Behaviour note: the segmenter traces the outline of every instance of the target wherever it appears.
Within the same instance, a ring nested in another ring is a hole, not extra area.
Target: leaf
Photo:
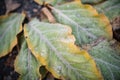
[[[120,47],[119,50],[117,50],[113,48],[112,47],[110,43],[111,42],[106,41],[108,40],[103,40],[105,41],[102,41],[98,44],[90,49],[89,53],[90,53],[95,60],[101,71],[103,75],[105,80],[120,80],[120,56],[117,55],[120,54]]]
[[[105,0],[81,0],[82,3],[85,3],[94,4],[103,2]]]
[[[111,21],[118,16],[120,16],[120,0],[108,0],[100,4],[98,4],[94,6],[100,13],[104,13]]]
[[[73,0],[33,0],[36,2],[40,4],[43,4],[43,2],[48,3],[52,5],[57,5],[62,4],[66,2],[75,1]]]
[[[25,35],[28,45],[28,46],[37,59],[41,62],[41,64],[46,66],[46,67],[56,78],[60,78],[66,80],[102,80],[102,77],[98,69],[97,68],[95,63],[91,56],[85,51],[84,50],[80,50],[74,43],[75,39],[73,35],[71,35],[71,28],[65,25],[59,24],[51,24],[43,22],[39,22],[36,18],[29,23],[29,24],[24,27],[24,31]]]
[[[20,80],[37,80],[41,78],[39,71],[39,67],[41,66],[40,62],[37,61],[35,57],[34,57],[29,49],[28,49],[26,41],[24,39],[24,43],[23,41],[22,46],[20,52],[17,57],[15,61],[15,65],[14,63],[15,67],[15,70],[20,74],[19,79]]]
[[[12,49],[17,43],[17,40],[16,36],[22,29],[22,22],[24,18],[25,17],[21,14],[9,14],[11,15],[1,16],[0,17],[0,57],[4,56],[9,53]]]
[[[73,33],[75,36],[76,40],[76,44],[79,45],[87,44],[97,39],[102,36],[108,39],[111,39],[112,37],[112,29],[108,19],[103,15],[102,14],[98,14],[94,8],[89,5],[82,5],[79,1],[75,1],[70,3],[69,3],[61,5],[62,6],[57,6],[56,8],[52,7],[50,7],[52,10],[58,22],[63,24],[70,25],[72,29]]]

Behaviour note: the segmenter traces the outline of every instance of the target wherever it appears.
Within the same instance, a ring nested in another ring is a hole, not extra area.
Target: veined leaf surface
[[[57,6],[56,8],[52,7],[51,8],[58,22],[62,23],[63,24],[70,25],[76,38],[76,43],[79,45],[86,44],[90,43],[90,42],[95,40],[102,36],[108,39],[111,39],[112,37],[112,29],[108,19],[103,15],[102,14],[98,15],[98,14],[94,8],[93,8],[89,5],[83,5],[79,2],[81,1],[75,1],[70,3],[69,3],[61,5],[62,6]]]
[[[101,71],[103,75],[105,80],[120,80],[120,56],[117,55],[120,54],[120,49],[119,51],[112,48],[110,43],[106,40],[105,40],[101,42],[97,45],[93,47],[89,50],[89,52],[95,60]]]
[[[27,42],[29,47],[32,52],[36,57],[42,64],[43,65],[45,65],[48,70],[57,78],[59,78],[67,80],[102,80],[102,78],[101,74],[97,68],[95,63],[91,56],[85,51],[84,50],[80,50],[76,45],[75,47],[74,41],[75,43],[75,39],[73,35],[71,35],[71,28],[65,25],[59,24],[51,24],[43,22],[39,22],[36,18],[29,23],[29,24],[24,27],[24,31]]]
[[[20,52],[17,57],[15,61],[15,65],[14,63],[15,67],[15,70],[20,74],[19,79],[20,80],[39,80],[41,77],[39,71],[39,67],[41,66],[40,62],[37,61],[35,57],[28,48],[26,41],[24,39],[24,43],[23,41]]]
[[[24,16],[20,14],[9,14],[11,15],[1,16],[0,17],[0,57],[4,56],[11,51],[13,47],[17,44],[17,40],[16,36],[22,29],[22,25],[21,27],[22,23],[22,22],[24,18]]]
[[[108,0],[100,4],[98,4],[94,6],[100,13],[104,13],[111,21],[115,18],[119,16],[120,16],[120,0]]]

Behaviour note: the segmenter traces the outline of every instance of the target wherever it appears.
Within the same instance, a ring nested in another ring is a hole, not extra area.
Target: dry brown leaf
[[[14,0],[5,0],[6,8],[6,14],[10,13],[9,12],[14,10],[20,6],[21,4],[18,3],[13,1]]]

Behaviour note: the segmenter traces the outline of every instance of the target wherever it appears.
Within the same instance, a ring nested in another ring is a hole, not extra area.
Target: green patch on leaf
[[[21,14],[9,14],[11,15],[0,16],[0,57],[4,56],[11,51],[13,47],[17,44],[17,40],[16,36],[22,29],[22,22],[24,18],[25,17]]]
[[[102,80],[102,78],[101,74],[97,68],[95,63],[91,56],[85,51],[83,50],[81,50],[74,44],[75,40],[74,36],[70,33],[72,32],[70,27],[68,27],[68,26],[56,23],[57,24],[52,24],[43,22],[39,22],[36,18],[29,23],[29,24],[24,27],[24,31],[25,35],[28,45],[28,46],[37,59],[41,62],[42,65],[46,66],[47,69],[57,78],[68,80]]]
[[[21,49],[15,61],[15,70],[20,74],[19,79],[20,80],[37,80],[41,78],[39,71],[39,67],[41,66],[40,62],[38,62],[31,52],[30,49],[28,49],[26,41],[24,39],[24,42],[22,44]]]
[[[120,16],[120,0],[108,0],[100,4],[98,4],[94,6],[100,13],[104,13],[111,21],[115,18],[119,16]]]
[[[117,54],[120,54],[120,49],[119,51],[114,49],[115,48],[112,48],[110,43],[106,40],[105,40],[101,42],[97,45],[93,47],[89,50],[89,52],[91,55],[95,60],[103,75],[105,80],[120,80],[120,56]]]

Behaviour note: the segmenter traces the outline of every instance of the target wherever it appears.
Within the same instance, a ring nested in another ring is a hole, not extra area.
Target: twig
[[[45,7],[44,8],[43,7],[41,11],[45,14],[45,15],[48,19],[50,23],[55,23],[57,21],[55,19],[49,10]]]

